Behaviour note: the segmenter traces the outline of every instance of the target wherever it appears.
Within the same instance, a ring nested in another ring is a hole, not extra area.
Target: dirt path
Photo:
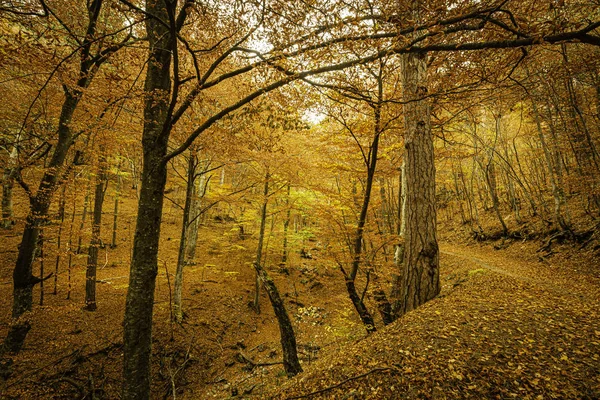
[[[600,267],[598,267],[598,275],[592,275],[579,269],[567,260],[561,259],[540,262],[533,254],[521,254],[518,258],[503,251],[497,251],[487,248],[481,248],[442,244],[440,250],[443,262],[445,256],[465,261],[485,270],[512,278],[522,282],[533,284],[539,288],[554,292],[558,295],[572,297],[578,300],[597,302],[600,298]]]
[[[472,247],[443,244],[441,248],[441,271],[442,293],[438,298],[409,313],[392,325],[357,343],[347,350],[330,356],[296,382],[292,382],[274,397],[285,399],[345,383],[313,398],[338,399],[351,392],[361,399],[483,398],[554,399],[600,399],[600,286],[598,276],[589,274],[589,270],[559,257],[541,263],[534,251],[516,246],[508,251],[495,251],[486,247]],[[356,376],[356,380],[343,381]]]

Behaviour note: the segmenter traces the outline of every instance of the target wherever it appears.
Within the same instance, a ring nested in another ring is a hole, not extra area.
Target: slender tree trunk
[[[270,175],[267,169],[265,176],[265,181],[263,195],[264,199],[261,209],[261,221],[256,261],[254,262],[254,266],[257,276],[257,283],[262,283],[267,293],[277,319],[280,331],[280,339],[282,347],[284,368],[289,378],[302,372],[297,354],[297,350],[295,334],[290,319],[275,283],[268,275],[262,264],[262,250],[267,216],[268,196]],[[257,303],[255,303],[255,311],[260,312]],[[256,292],[258,293],[258,287]]]
[[[269,171],[267,167],[267,171],[265,174],[265,178],[263,194],[263,203],[261,207],[261,220],[255,265],[262,266],[262,257],[266,223],[266,215],[268,200],[269,183],[270,177]],[[255,288],[253,304],[254,310],[260,315],[260,278],[259,269],[256,270]]]
[[[73,193],[72,213],[71,218],[69,230],[69,234],[67,246],[68,257],[67,276],[67,295],[65,299],[70,300],[72,288],[72,283],[71,279],[72,275],[72,269],[73,247],[73,232],[75,223],[77,198],[76,193]]]
[[[401,56],[403,96],[405,103],[403,107],[404,111],[405,133],[406,201],[406,215],[405,247],[401,274],[401,296],[395,303],[393,312],[397,317],[436,297],[440,292],[439,269],[439,252],[437,240],[436,223],[435,172],[433,138],[431,131],[430,108],[428,101],[423,97],[427,95],[427,55],[423,53],[412,53]],[[414,1],[413,10],[421,5],[419,1]],[[413,11],[414,17],[418,17],[418,12]]]
[[[2,184],[2,219],[0,223],[3,229],[11,229],[15,223],[14,219],[13,202],[13,198],[14,176],[18,154],[17,144],[15,144],[11,151],[6,165],[4,168]],[[15,141],[19,142],[20,135],[17,135]]]
[[[383,82],[380,69],[378,77],[378,86],[377,101],[374,105],[374,136],[365,161],[367,169],[367,177],[359,216],[352,250],[353,260],[350,272],[346,273],[342,270],[345,278],[347,291],[352,302],[367,332],[371,333],[376,331],[374,320],[371,314],[364,303],[363,299],[358,294],[355,284],[356,277],[360,266],[364,239],[364,230],[367,218],[372,191],[373,184],[375,177],[380,137],[382,133],[381,124],[381,112],[383,96]]]
[[[80,254],[82,249],[83,241],[83,234],[87,217],[90,200],[91,185],[91,181],[89,179],[89,173],[88,176],[88,180],[86,188],[86,193],[84,199],[84,203],[78,235],[78,243],[77,248],[75,252],[76,254]]]
[[[154,17],[146,19],[146,27],[149,43],[149,59],[145,81],[144,122],[142,142],[144,152],[139,203],[124,321],[124,344],[122,400],[145,400],[150,398],[150,382],[152,323],[155,283],[158,270],[158,250],[165,188],[167,176],[165,157],[168,148],[169,128],[164,126],[169,113],[169,96],[171,85],[171,34],[169,29],[158,20],[169,21],[167,7],[175,8],[176,3],[147,0],[146,11]]]
[[[120,172],[120,161],[117,167],[117,180],[115,189],[114,200],[113,219],[112,236],[111,243],[110,247],[113,249],[117,247],[117,232],[118,226],[119,204],[119,200],[122,184],[122,178]]]
[[[59,202],[59,209],[58,216],[60,221],[59,226],[57,237],[57,251],[55,267],[54,276],[54,283],[53,294],[57,295],[58,276],[61,258],[62,244],[62,234],[65,216],[66,200],[66,189],[68,185],[64,184],[62,190]]]
[[[545,139],[541,124],[540,117],[535,101],[532,98],[532,107],[535,121],[541,146],[543,150],[550,179],[554,202],[554,217],[555,221],[562,230],[568,231],[571,230],[569,213],[566,207],[566,201],[563,188],[558,184],[557,179],[558,173],[555,173],[553,159]]]
[[[39,251],[38,252],[40,263],[40,294],[39,305],[43,307],[44,301],[44,296],[45,292],[44,287],[44,264],[45,260],[44,247],[44,238],[43,229],[40,229],[40,233],[38,239],[39,243],[38,244]]]
[[[263,284],[268,295],[278,321],[280,332],[280,339],[282,347],[284,368],[288,376],[291,377],[302,372],[297,353],[296,339],[292,324],[283,302],[273,281],[268,275],[261,265],[253,263],[259,277]]]
[[[182,298],[183,284],[183,272],[187,262],[186,252],[190,223],[190,213],[194,197],[194,193],[197,162],[196,147],[190,149],[188,161],[187,173],[186,194],[183,212],[181,234],[178,254],[178,258],[175,277],[173,303],[174,301],[174,319],[180,323],[183,319]]]
[[[106,159],[101,148],[100,153],[98,171],[96,178],[96,184],[94,198],[94,207],[92,227],[92,235],[88,252],[88,260],[86,272],[85,309],[89,311],[94,311],[97,309],[96,298],[96,274],[99,248],[101,244],[101,231],[102,211],[104,200],[105,190],[107,178],[107,170]]]
[[[204,197],[207,187],[207,180],[205,172],[208,167],[208,162],[202,162],[202,166],[203,170],[199,177],[196,177],[196,183],[194,186],[192,196],[192,201],[190,209],[190,218],[186,243],[186,247],[185,251],[187,264],[193,264],[196,252],[198,233],[202,212],[202,198]]]
[[[283,232],[282,259],[282,264],[287,264],[288,258],[288,233],[289,225],[291,217],[290,196],[291,186],[288,182],[287,187],[286,208],[287,206],[286,214],[286,218],[284,219],[283,226],[284,229]]]

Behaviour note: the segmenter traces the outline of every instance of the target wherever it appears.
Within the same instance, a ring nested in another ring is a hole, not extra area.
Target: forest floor
[[[321,258],[319,244],[313,241],[313,259],[303,259],[294,253],[286,271],[274,264],[269,270],[284,297],[297,334],[304,373],[288,380],[282,370],[278,327],[266,295],[261,295],[262,314],[257,314],[248,306],[253,294],[254,272],[251,266],[256,241],[237,238],[237,226],[211,221],[201,227],[197,265],[187,267],[184,300],[186,319],[182,325],[171,322],[169,305],[178,243],[177,217],[167,211],[161,236],[161,253],[155,301],[153,360],[153,398],[203,399],[210,398],[278,398],[383,399],[406,398],[506,398],[529,399],[600,398],[600,268],[597,254],[558,249],[548,258],[535,253],[540,242],[514,242],[505,249],[495,250],[489,245],[456,243],[446,240],[441,245],[442,295],[367,338],[347,298],[341,272]],[[85,276],[85,254],[73,258],[71,299],[66,300],[66,258],[62,258],[56,295],[52,295],[52,280],[46,281],[44,306],[36,306],[29,317],[33,327],[22,352],[0,364],[0,399],[24,399],[119,398],[122,348],[122,325],[133,219],[122,220],[118,248],[101,250],[101,267],[98,272],[98,311],[82,311]],[[0,337],[5,335],[10,322],[11,277],[21,226],[0,235]],[[54,261],[46,262],[46,270],[54,270]],[[34,300],[39,301],[39,286]]]

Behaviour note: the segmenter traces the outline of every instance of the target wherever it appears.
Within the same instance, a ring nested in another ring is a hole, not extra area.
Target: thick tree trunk
[[[403,259],[403,267],[400,274],[401,288],[401,296],[393,313],[397,316],[403,314],[436,297],[440,292],[439,269],[439,252],[436,233],[435,178],[434,151],[430,119],[430,107],[425,97],[427,93],[427,55],[422,53],[402,55],[402,79],[404,104],[406,183],[406,216],[405,247]]]
[[[169,21],[167,7],[175,7],[176,3],[147,0],[146,11],[154,17],[146,19],[146,27],[150,48],[145,85],[144,124],[142,140],[143,150],[143,163],[138,211],[124,321],[124,344],[122,400],[145,400],[150,398],[150,384],[152,323],[155,283],[158,270],[158,251],[165,186],[167,175],[167,170],[164,158],[167,152],[169,127],[165,127],[169,106],[171,51],[171,37],[169,29],[158,20]]]
[[[97,309],[96,300],[96,272],[98,260],[98,254],[101,243],[100,235],[101,231],[102,210],[104,201],[107,169],[105,156],[101,155],[98,160],[99,164],[95,190],[94,205],[92,228],[92,235],[88,252],[88,260],[86,272],[85,308],[85,310],[94,311]]]

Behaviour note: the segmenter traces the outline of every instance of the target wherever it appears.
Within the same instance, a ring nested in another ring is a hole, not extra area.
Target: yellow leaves
[[[461,374],[457,372],[453,372],[451,376],[455,379],[460,380],[458,381],[462,381],[464,378],[465,377]]]

